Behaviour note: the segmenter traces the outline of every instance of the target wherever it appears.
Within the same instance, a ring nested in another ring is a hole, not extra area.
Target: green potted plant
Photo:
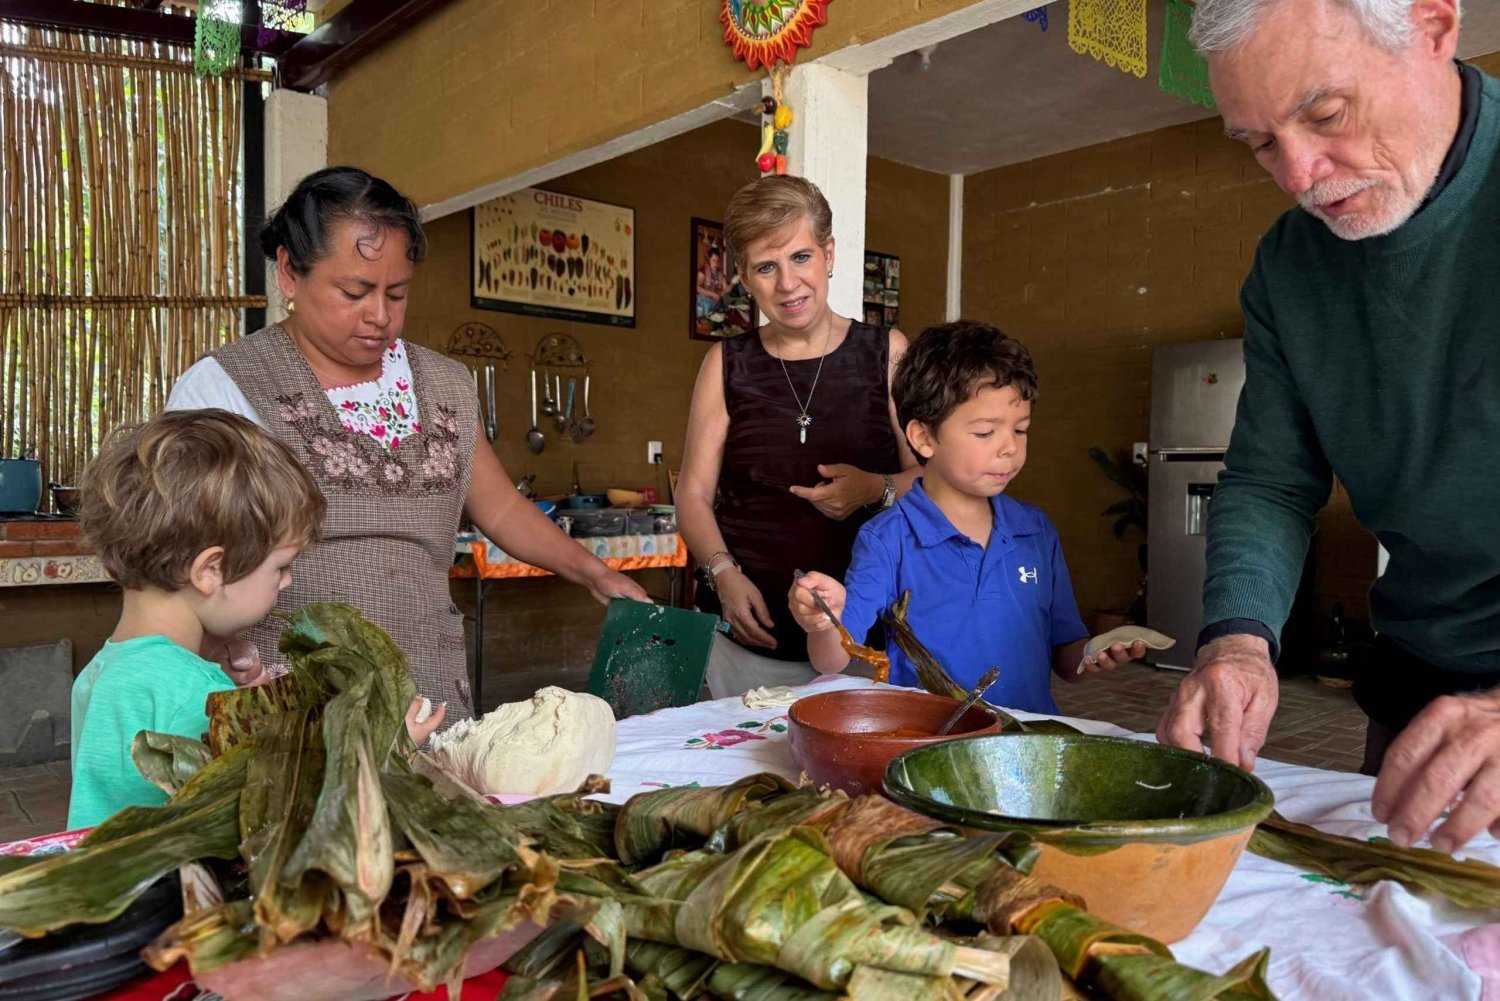
[[[1112,503],[1101,512],[1101,516],[1114,518],[1113,533],[1117,539],[1124,539],[1130,529],[1137,528],[1143,540],[1136,547],[1141,574],[1134,597],[1124,614],[1124,622],[1140,623],[1144,620],[1145,610],[1147,555],[1148,499],[1148,478],[1145,468],[1132,463],[1122,465],[1116,462],[1101,448],[1094,446],[1089,449],[1089,455],[1107,478],[1126,492],[1125,497]]]

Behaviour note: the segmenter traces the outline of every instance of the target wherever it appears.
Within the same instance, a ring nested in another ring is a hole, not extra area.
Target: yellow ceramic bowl
[[[637,507],[645,505],[645,498],[640,491],[611,488],[607,490],[607,499],[612,507]]]

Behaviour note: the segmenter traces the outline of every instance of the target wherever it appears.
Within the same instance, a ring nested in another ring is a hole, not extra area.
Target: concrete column
[[[323,97],[282,89],[272,91],[265,104],[265,203],[268,214],[278,208],[303,177],[328,165],[327,101]],[[273,264],[267,262],[268,321],[273,322],[286,317],[285,305],[277,288]]]
[[[788,172],[808,179],[817,185],[829,201],[833,213],[835,248],[835,268],[829,291],[829,304],[836,313],[859,320],[863,316],[862,289],[866,223],[866,165],[868,126],[868,76],[863,73],[854,73],[819,64],[795,65],[784,82],[784,98],[795,114],[789,136]]]
[[[962,315],[963,222],[964,208],[964,174],[951,174],[950,179],[945,320],[950,321],[959,319]]]

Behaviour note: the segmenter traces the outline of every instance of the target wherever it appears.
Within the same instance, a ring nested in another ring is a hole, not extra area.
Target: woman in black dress
[[[917,464],[898,425],[889,392],[890,375],[908,341],[898,330],[879,328],[838,315],[828,305],[828,288],[834,264],[831,209],[819,190],[803,178],[770,175],[746,185],[731,200],[724,223],[726,242],[742,283],[767,321],[758,331],[716,344],[705,357],[694,389],[677,498],[679,525],[708,585],[699,589],[699,607],[722,615],[730,629],[729,638],[717,637],[707,679],[713,697],[739,694],[755,686],[803,684],[816,676],[807,659],[805,632],[791,619],[786,600],[794,568],[844,576],[856,533],[868,516],[892,504],[917,475]]]

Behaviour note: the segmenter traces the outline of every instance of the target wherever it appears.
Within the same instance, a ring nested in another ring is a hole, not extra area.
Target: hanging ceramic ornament
[[[1188,40],[1193,18],[1193,7],[1182,0],[1167,0],[1161,49],[1158,81],[1160,90],[1210,110],[1217,108],[1209,85],[1207,61]]]
[[[1147,35],[1146,0],[1069,0],[1068,36],[1070,48],[1081,54],[1086,54],[1124,72],[1143,78],[1147,70]]]
[[[719,17],[724,26],[724,42],[732,48],[735,58],[744,62],[752,71],[759,66],[770,68],[779,63],[792,63],[798,49],[810,46],[814,28],[827,23],[827,7],[831,0],[720,0],[721,6]]]

